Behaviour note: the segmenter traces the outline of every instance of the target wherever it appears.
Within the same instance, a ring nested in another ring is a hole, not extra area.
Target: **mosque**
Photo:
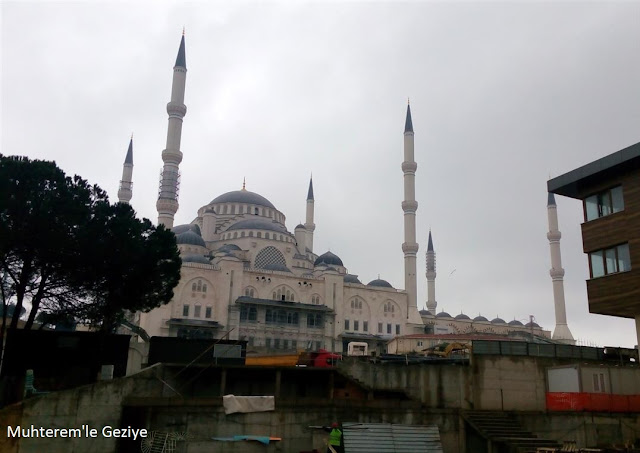
[[[385,352],[387,343],[395,337],[429,333],[472,333],[505,334],[512,332],[529,332],[541,338],[550,337],[550,333],[532,321],[525,325],[519,321],[506,322],[498,317],[490,321],[481,315],[473,318],[463,314],[454,317],[444,312],[436,313],[435,284],[435,252],[430,231],[426,253],[428,294],[427,310],[418,311],[416,263],[417,258],[415,180],[417,165],[414,159],[414,133],[410,107],[407,106],[404,131],[404,160],[401,166],[404,176],[404,240],[403,244],[405,289],[394,288],[388,281],[378,279],[365,283],[348,270],[340,257],[329,251],[321,253],[314,249],[314,199],[313,180],[309,181],[306,199],[306,220],[291,232],[287,228],[285,215],[268,199],[245,188],[220,195],[202,206],[190,224],[173,226],[178,206],[179,165],[183,157],[180,146],[183,119],[186,114],[184,100],[186,73],[185,39],[183,34],[174,68],[171,101],[167,104],[168,126],[166,149],[162,151],[163,166],[157,203],[158,222],[175,232],[182,261],[181,278],[171,302],[148,313],[138,313],[135,321],[151,336],[173,336],[204,339],[223,338],[246,340],[251,351],[315,349],[324,348],[338,352],[346,351],[349,341],[367,342],[370,351]],[[118,197],[120,202],[129,203],[132,197],[133,145],[131,140],[126,156]]]

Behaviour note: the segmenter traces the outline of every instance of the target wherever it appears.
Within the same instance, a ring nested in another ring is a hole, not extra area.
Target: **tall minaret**
[[[404,200],[402,203],[402,208],[404,212],[404,242],[401,247],[404,253],[405,273],[405,289],[408,295],[408,314],[411,307],[417,309],[417,292],[416,257],[419,247],[416,241],[416,212],[418,207],[418,203],[415,199],[415,174],[417,167],[414,157],[414,135],[410,107],[408,104],[407,109],[404,136],[404,160],[402,164],[402,170],[404,174]]]
[[[184,102],[186,75],[185,40],[184,30],[174,68],[171,99],[167,105],[168,121],[168,128],[166,148],[162,153],[162,157],[164,164],[162,171],[157,205],[159,225],[164,225],[168,228],[172,228],[175,214],[179,208],[178,197],[179,181],[180,177],[179,168],[183,155],[180,149],[181,136],[183,119],[186,113]]]
[[[129,145],[125,160],[123,166],[123,170],[122,177],[119,188],[118,193],[119,202],[129,203],[132,197],[132,182],[133,160],[133,151],[132,146],[133,134],[132,136]]]
[[[426,253],[426,273],[428,294],[427,305],[427,309],[435,316],[437,304],[435,297],[436,260],[436,255],[433,246],[431,231],[429,231],[427,252]]]
[[[576,343],[567,325],[564,290],[563,280],[564,272],[561,262],[561,256],[560,243],[561,233],[558,228],[558,224],[557,207],[553,193],[548,193],[548,205],[547,203],[549,231],[547,235],[550,244],[551,264],[550,275],[552,279],[555,310],[556,325],[551,339],[553,339],[572,344]]]
[[[304,226],[306,230],[307,239],[306,246],[313,253],[313,236],[315,228],[314,217],[314,196],[313,191],[312,176],[310,179],[307,198],[306,213],[306,220]]]

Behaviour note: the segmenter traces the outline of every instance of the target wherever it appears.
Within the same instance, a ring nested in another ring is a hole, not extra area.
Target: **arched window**
[[[253,237],[253,231],[250,231],[249,233],[249,237]]]
[[[280,242],[281,241],[283,241],[283,237],[281,234],[279,237]]]
[[[255,293],[255,292],[254,288],[248,287],[246,288],[245,289],[245,296],[250,297],[254,297]]]
[[[265,232],[265,237],[266,239],[270,239],[270,236],[268,232],[266,234]]]
[[[238,233],[236,232],[234,232],[234,238],[237,238],[238,237]]]
[[[206,293],[207,291],[207,284],[205,283],[200,279],[197,279],[199,280],[193,282],[191,286],[192,290],[192,292],[197,292]]]
[[[243,232],[245,231],[241,232],[241,237],[245,237],[245,232]]]
[[[261,232],[257,232],[257,238],[261,238],[262,236]]]
[[[259,211],[257,207],[254,208],[254,213],[255,215],[259,215]]]

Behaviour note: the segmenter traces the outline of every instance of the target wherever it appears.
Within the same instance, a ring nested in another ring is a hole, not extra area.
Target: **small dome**
[[[540,324],[539,326],[538,324],[534,322],[530,322],[526,324],[525,323],[525,327],[527,327],[540,328]]]
[[[442,311],[435,316],[438,318],[452,318],[451,315],[446,312]]]
[[[391,284],[385,280],[379,279],[375,279],[368,283],[367,286],[393,288]]]
[[[299,229],[306,229],[304,225],[302,224],[298,224],[295,228],[296,230]]]
[[[489,322],[488,319],[483,316],[480,315],[474,318],[473,319],[474,322]]]
[[[195,245],[199,246],[206,247],[206,243],[201,236],[192,230],[188,230],[182,233],[181,233],[176,236],[176,243],[178,244]]]
[[[210,260],[206,257],[202,255],[192,254],[188,254],[181,257],[183,263],[189,262],[193,263],[210,264],[211,264]]]
[[[347,283],[351,283],[362,284],[357,275],[347,274],[344,277],[344,282]]]
[[[197,235],[201,235],[201,231],[198,225],[196,224],[182,224],[184,225],[179,225],[175,226],[171,229],[176,236],[183,233],[187,231],[192,231],[196,233]]]
[[[317,257],[314,263],[314,267],[323,264],[328,265],[332,265],[343,266],[342,260],[336,255],[329,251]]]
[[[268,207],[274,209],[275,209],[274,205],[264,197],[256,193],[245,190],[239,190],[237,191],[232,191],[221,195],[212,200],[210,204],[225,203],[237,203],[250,204]]]
[[[456,318],[453,319],[460,320],[470,320],[469,316],[468,316],[465,314],[460,314],[454,317]]]
[[[523,326],[522,322],[519,321],[514,319],[508,323],[508,325],[513,326]]]
[[[421,316],[430,316],[432,315],[431,312],[425,309],[422,310],[420,310],[419,313]]]
[[[498,317],[497,317],[491,320],[492,325],[493,324],[506,324],[506,322],[502,319]]]
[[[241,251],[241,248],[238,246],[234,244],[224,244],[224,245],[220,247],[217,251],[218,252]]]

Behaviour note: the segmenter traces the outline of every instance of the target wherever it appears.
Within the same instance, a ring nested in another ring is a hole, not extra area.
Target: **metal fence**
[[[638,363],[638,351],[624,348],[600,348],[559,344],[541,344],[511,341],[500,341],[474,340],[472,350],[474,355],[530,356],[535,357],[563,358],[593,360],[629,362],[633,362]]]

